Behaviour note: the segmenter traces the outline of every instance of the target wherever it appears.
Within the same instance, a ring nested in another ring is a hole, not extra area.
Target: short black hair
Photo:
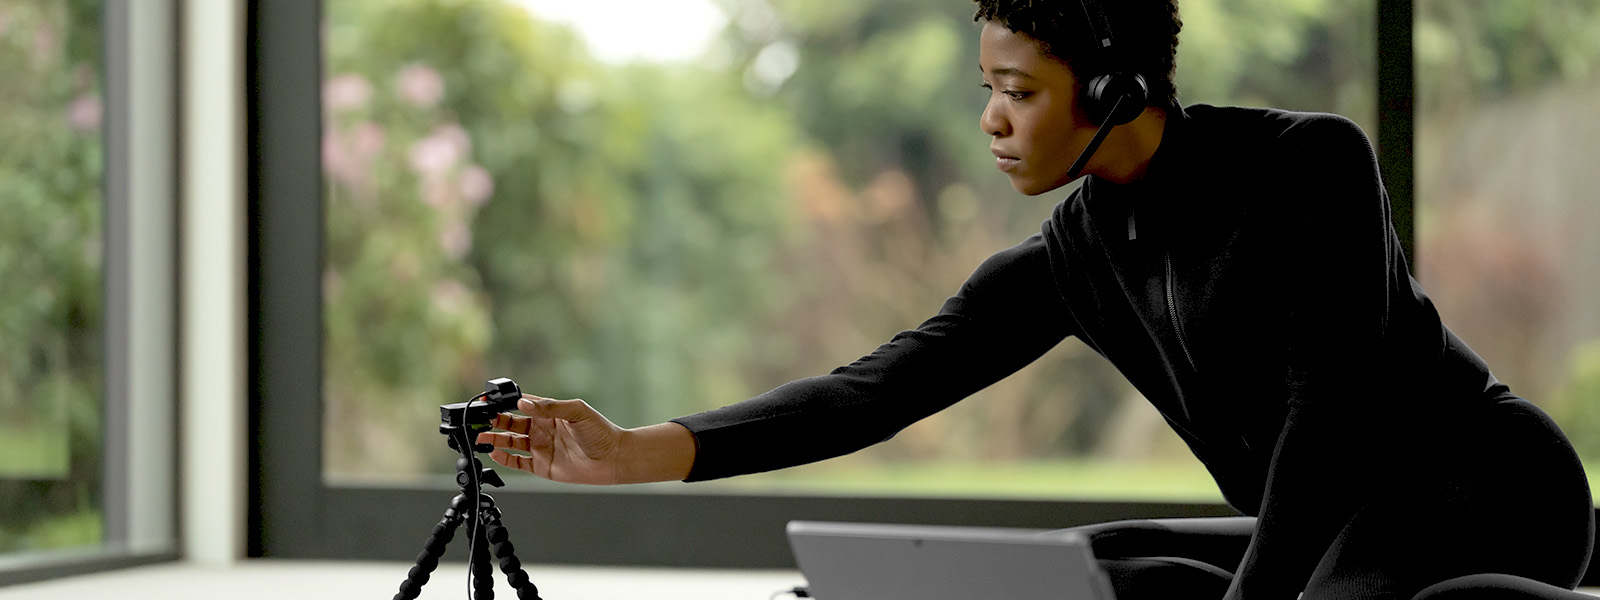
[[[1171,110],[1178,107],[1175,64],[1181,22],[1177,0],[1096,0],[1102,7],[1113,34],[1114,43],[1113,52],[1103,52],[1093,41],[1081,0],[976,0],[978,8],[973,20],[998,22],[1014,32],[1028,36],[1039,43],[1044,53],[1065,63],[1080,80],[1086,73],[1103,73],[1115,70],[1136,72],[1142,75],[1150,89],[1150,104]]]

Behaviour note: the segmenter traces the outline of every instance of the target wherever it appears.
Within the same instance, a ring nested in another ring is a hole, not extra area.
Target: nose
[[[998,94],[992,94],[980,116],[979,124],[984,133],[998,138],[1008,133],[1008,124],[1002,113],[1002,108],[997,105],[995,100]]]

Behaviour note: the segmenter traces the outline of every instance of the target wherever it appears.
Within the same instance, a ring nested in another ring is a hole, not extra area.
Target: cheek
[[[1027,142],[1027,146],[1035,156],[1052,151],[1052,146],[1056,144],[1055,140],[1057,129],[1050,121],[1047,115],[1031,114],[1018,126],[1017,135]]]
[[[1072,105],[1057,107],[1046,115],[1044,121],[1040,123],[1040,130],[1048,130],[1048,136],[1058,142],[1072,136],[1076,130],[1077,121],[1074,117]]]
[[[1053,147],[1052,151],[1063,156],[1063,160],[1069,163],[1077,158],[1077,152],[1083,149],[1095,132],[1096,128],[1089,124],[1086,119],[1077,119],[1069,109],[1064,109],[1053,116],[1052,122],[1047,126],[1049,142],[1043,142]],[[1069,152],[1072,156],[1064,156]]]

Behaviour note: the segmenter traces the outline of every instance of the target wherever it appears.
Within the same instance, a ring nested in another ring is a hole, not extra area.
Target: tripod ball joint
[[[464,456],[456,459],[455,464],[456,470],[455,479],[458,486],[464,490],[470,489],[473,484],[472,477],[472,472],[482,467],[481,463],[475,459],[469,459]],[[470,508],[470,501],[467,501],[467,508]]]

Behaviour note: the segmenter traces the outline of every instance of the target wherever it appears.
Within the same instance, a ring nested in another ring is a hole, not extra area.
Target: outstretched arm
[[[794,381],[749,400],[714,410],[673,420],[695,433],[699,450],[689,480],[703,480],[778,469],[843,455],[888,439],[906,427],[994,383],[1030,363],[1073,332],[1071,319],[1056,285],[1046,244],[1041,234],[988,258],[937,314],[913,330],[903,331],[868,355],[823,376]]]

